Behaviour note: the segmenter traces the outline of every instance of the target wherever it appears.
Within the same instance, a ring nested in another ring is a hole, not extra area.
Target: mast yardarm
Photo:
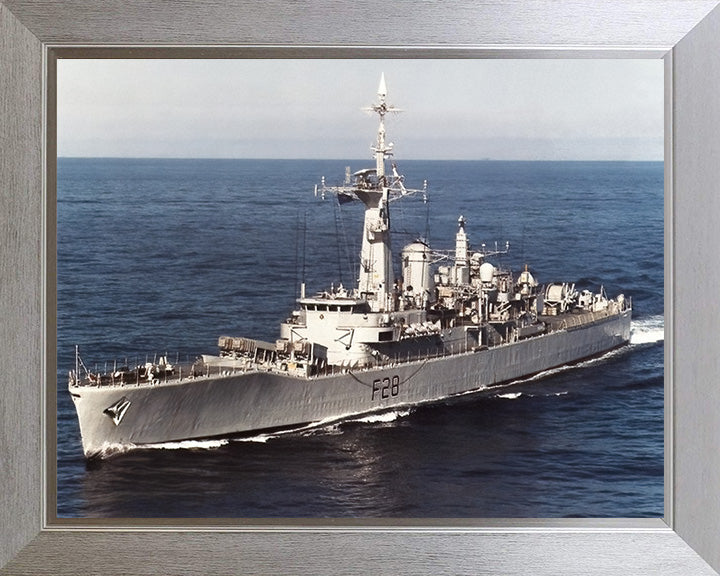
[[[376,160],[376,174],[381,181],[385,176],[385,170],[384,159],[392,155],[392,143],[386,145],[385,140],[385,130],[384,117],[389,112],[399,112],[400,110],[388,105],[386,101],[387,97],[387,91],[384,74],[383,72],[378,89],[378,93],[379,103],[373,105],[371,109],[379,115],[380,119],[376,145],[371,148],[375,154]]]

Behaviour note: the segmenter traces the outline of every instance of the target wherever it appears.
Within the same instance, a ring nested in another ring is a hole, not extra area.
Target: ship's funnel
[[[403,286],[407,296],[413,299],[416,306],[421,307],[428,301],[434,301],[434,283],[432,279],[431,268],[431,253],[429,247],[422,242],[418,241],[407,245],[403,248],[402,253]]]

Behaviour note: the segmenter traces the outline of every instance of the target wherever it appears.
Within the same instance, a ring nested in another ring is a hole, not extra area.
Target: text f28
[[[397,396],[399,392],[399,376],[396,375],[391,378],[387,377],[380,379],[374,379],[372,386],[372,393],[371,400],[380,399],[385,399]]]

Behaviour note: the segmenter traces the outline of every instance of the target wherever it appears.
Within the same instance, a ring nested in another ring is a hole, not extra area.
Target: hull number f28
[[[374,379],[372,386],[372,400],[381,399],[385,399],[397,396],[399,392],[399,376],[395,375],[391,378],[387,377],[380,379]]]

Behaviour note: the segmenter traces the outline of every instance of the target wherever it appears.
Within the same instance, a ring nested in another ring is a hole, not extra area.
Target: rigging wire
[[[299,209],[296,215],[295,238],[295,255],[294,268],[295,272],[294,285],[294,293],[297,297],[299,294],[299,286],[300,280],[299,278],[300,274],[299,267],[300,253],[300,212]]]
[[[353,240],[351,245],[345,223],[343,206],[338,199],[336,203],[336,234],[338,234],[338,252],[340,239],[337,226],[339,220],[340,228],[340,233],[342,234],[343,244],[345,252],[345,261],[348,267],[350,278],[356,277],[359,272],[357,257],[359,249]],[[355,238],[354,234],[351,238]],[[337,257],[340,258],[340,253]]]
[[[430,203],[428,194],[423,190],[423,201],[426,207],[425,220],[425,231],[424,240],[429,247],[430,243]]]
[[[301,281],[304,285],[306,278],[306,273],[307,243],[306,245],[307,237],[307,208],[304,212],[303,228],[302,251]]]
[[[341,245],[340,240],[339,219],[338,212],[340,211],[340,207],[339,202],[336,197],[333,203],[333,208],[336,240],[335,244],[337,249],[337,260],[339,280],[340,284],[343,284],[342,264]]]

